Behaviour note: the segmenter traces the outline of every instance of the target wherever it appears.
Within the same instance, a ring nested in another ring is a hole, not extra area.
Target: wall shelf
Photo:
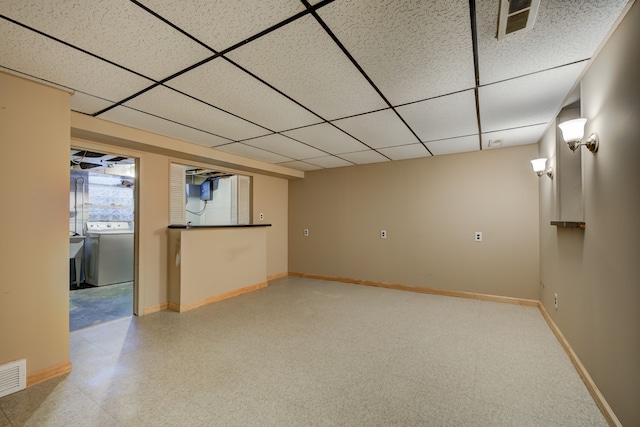
[[[549,223],[553,226],[569,228],[574,228],[585,229],[586,225],[584,221],[552,221]]]

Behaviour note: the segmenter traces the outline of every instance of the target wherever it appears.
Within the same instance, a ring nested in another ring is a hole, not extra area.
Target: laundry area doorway
[[[72,148],[70,152],[70,212],[69,235],[70,243],[69,324],[72,331],[133,315],[135,295],[135,253],[136,159],[117,155]]]

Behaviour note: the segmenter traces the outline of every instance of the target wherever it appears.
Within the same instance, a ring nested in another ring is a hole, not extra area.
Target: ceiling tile
[[[36,33],[4,20],[0,20],[0,60],[3,67],[102,98],[119,100],[150,85],[151,81],[123,70],[117,67],[47,38],[41,36]]]
[[[233,140],[241,140],[264,135],[270,132],[251,123],[209,106],[163,86],[159,86],[129,101],[125,105],[151,114],[224,137]]]
[[[319,149],[332,154],[338,154],[362,150],[367,147],[355,139],[329,124],[324,123],[322,124],[306,127],[285,132],[283,134],[313,146]]]
[[[423,141],[428,141],[474,134],[478,133],[475,97],[473,90],[461,92],[395,108],[399,113]]]
[[[468,0],[397,1],[372,0],[368,1],[336,1],[320,9],[318,13],[381,91],[393,105],[407,103],[474,87],[475,83],[469,4]]]
[[[313,17],[308,16],[297,20],[230,53],[230,58],[324,118],[329,120],[388,107],[370,85]]]
[[[392,110],[389,109],[339,120],[332,122],[338,127],[352,135],[373,148],[394,146],[408,144],[418,142],[416,138],[407,127]]]
[[[479,95],[480,113],[483,132],[488,132],[549,122],[558,111],[562,102],[586,65],[585,61],[578,63],[486,86],[479,87]]]
[[[591,57],[624,8],[628,0],[586,1],[548,1],[544,0],[540,3],[534,27],[530,31],[507,37],[499,41],[496,38],[498,11],[497,2],[483,1],[476,1],[477,9],[477,17],[480,81],[482,85],[587,59]]]
[[[223,144],[228,144],[230,140],[195,129],[135,110],[130,108],[119,106],[108,111],[100,115],[100,118],[106,120],[132,127],[167,136],[204,146],[211,147]]]
[[[17,21],[106,59],[155,79],[161,79],[198,62],[212,54],[211,50],[206,49],[128,0],[116,0],[92,2],[81,0],[49,0],[42,2],[26,2],[22,0],[2,0],[0,9],[1,13]]]
[[[275,164],[278,163],[282,163],[294,160],[293,159],[263,150],[262,149],[246,145],[242,143],[234,143],[216,147],[214,149],[242,156],[253,159]]]
[[[340,157],[352,162],[356,164],[363,164],[384,162],[389,161],[387,158],[373,150],[368,150],[359,152],[347,153],[341,154]]]
[[[279,163],[278,165],[295,169],[303,171],[309,171],[322,169],[321,167],[302,161],[292,161],[294,162],[289,162]]]
[[[463,137],[449,139],[430,142],[426,144],[430,151],[435,155],[443,155],[460,153],[474,151],[480,151],[478,135],[472,135]]]
[[[77,91],[71,96],[71,110],[73,111],[80,112],[86,114],[91,115],[113,105],[113,102],[112,102],[96,97]]]
[[[332,156],[327,156],[321,157],[311,159],[307,159],[304,161],[324,168],[332,168],[349,166],[353,166],[354,163],[345,160],[338,157]]]
[[[166,85],[174,88],[274,131],[279,131],[308,125],[322,121],[318,117],[301,107],[224,59],[220,58],[201,66],[170,81]]]
[[[222,1],[200,0],[181,1],[161,0],[141,0],[142,3],[213,49],[221,51],[238,43],[306,9],[300,0],[244,0]]]
[[[417,144],[405,145],[394,147],[383,148],[378,150],[379,151],[393,160],[401,160],[424,157],[432,156],[422,143]]]
[[[326,153],[310,146],[304,144],[282,135],[278,134],[273,134],[249,140],[243,142],[248,145],[266,150],[298,160],[326,155]]]
[[[538,125],[524,127],[487,133],[483,133],[482,138],[483,149],[494,149],[489,146],[489,141],[496,140],[501,140],[502,143],[501,147],[507,147],[537,143],[544,133],[547,128],[548,124],[542,124]]]

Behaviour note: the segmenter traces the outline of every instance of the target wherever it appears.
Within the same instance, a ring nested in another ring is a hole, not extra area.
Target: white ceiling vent
[[[508,36],[529,31],[534,25],[538,10],[540,0],[500,0],[500,6],[497,37],[500,40]]]

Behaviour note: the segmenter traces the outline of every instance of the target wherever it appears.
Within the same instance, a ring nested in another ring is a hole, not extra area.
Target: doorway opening
[[[135,278],[135,243],[136,159],[107,153],[71,148],[70,153],[70,267],[70,312],[70,331],[81,329],[134,314]]]

